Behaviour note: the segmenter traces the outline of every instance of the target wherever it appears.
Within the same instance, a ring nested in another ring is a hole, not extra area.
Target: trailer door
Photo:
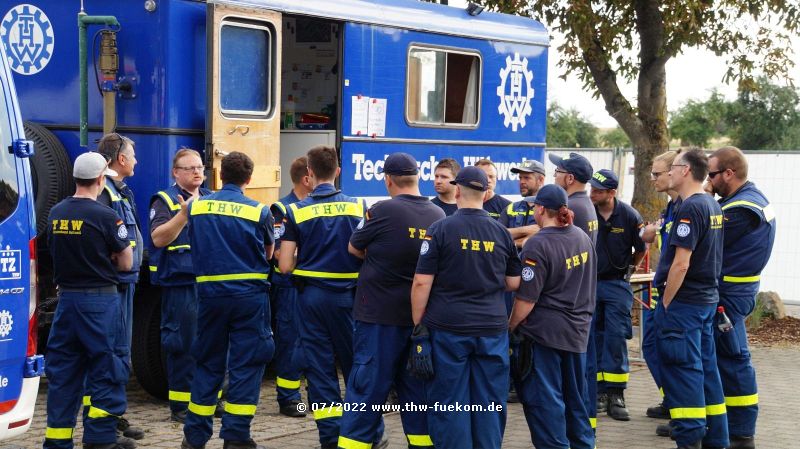
[[[214,190],[223,187],[219,175],[222,157],[233,151],[245,152],[253,159],[255,166],[251,182],[247,190],[247,195],[268,205],[277,200],[280,183],[279,143],[280,139],[279,112],[280,82],[281,14],[271,11],[209,3],[207,13],[208,89],[207,142],[206,155],[211,171],[209,183]]]

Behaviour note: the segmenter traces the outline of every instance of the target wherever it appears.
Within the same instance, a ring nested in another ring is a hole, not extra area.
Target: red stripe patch
[[[686,223],[688,224],[692,222],[688,219],[682,219],[681,218],[680,223]]]
[[[525,259],[525,264],[532,266],[536,266],[537,264],[537,262],[535,260],[528,258]]]

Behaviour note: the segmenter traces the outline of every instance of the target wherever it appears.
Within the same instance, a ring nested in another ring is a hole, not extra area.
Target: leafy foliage
[[[710,98],[705,101],[690,100],[673,114],[669,121],[670,130],[672,137],[680,139],[682,145],[706,147],[712,138],[725,135],[729,128],[732,107],[719,92],[713,91]]]
[[[741,90],[737,99],[733,104],[730,115],[732,124],[731,136],[733,144],[744,150],[795,150],[800,149],[800,97],[797,90],[790,86],[782,86],[770,83],[764,78],[759,78],[753,87],[749,87]]]
[[[625,133],[620,127],[616,127],[602,135],[600,139],[603,146],[613,148],[628,148],[632,147],[631,141]]]
[[[547,146],[553,148],[592,148],[598,146],[598,131],[596,127],[579,113],[576,109],[572,109],[566,110],[554,103],[548,108],[547,133]]]

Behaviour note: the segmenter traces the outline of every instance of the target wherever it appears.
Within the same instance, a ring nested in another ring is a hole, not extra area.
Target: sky
[[[674,111],[691,99],[706,100],[715,87],[731,101],[736,95],[736,84],[726,85],[722,81],[726,68],[725,60],[708,51],[695,49],[686,49],[683,54],[671,59],[667,65],[667,102],[669,111]],[[558,57],[557,48],[559,44],[557,36],[551,47],[548,68],[548,104],[555,102],[567,109],[575,108],[587,119],[600,128],[611,128],[618,125],[608,114],[602,99],[594,99],[591,94],[582,89],[582,84],[575,75],[563,80],[558,77],[563,73],[563,69],[557,67]],[[619,86],[629,101],[635,104],[636,86],[635,82]],[[800,84],[800,66],[795,66],[791,73],[796,84]],[[464,7],[466,0],[450,0],[449,4],[454,7]],[[800,38],[792,40],[794,50],[800,54]]]

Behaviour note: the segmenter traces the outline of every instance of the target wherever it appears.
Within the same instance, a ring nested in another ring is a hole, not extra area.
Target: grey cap
[[[538,173],[546,176],[544,165],[540,162],[532,159],[530,160],[526,160],[521,163],[519,167],[514,167],[509,170],[513,173]]]
[[[79,179],[83,179],[87,180],[92,179],[96,179],[101,175],[118,176],[117,172],[109,168],[108,167],[108,163],[104,156],[96,152],[88,152],[82,154],[77,157],[73,165],[73,177]]]

